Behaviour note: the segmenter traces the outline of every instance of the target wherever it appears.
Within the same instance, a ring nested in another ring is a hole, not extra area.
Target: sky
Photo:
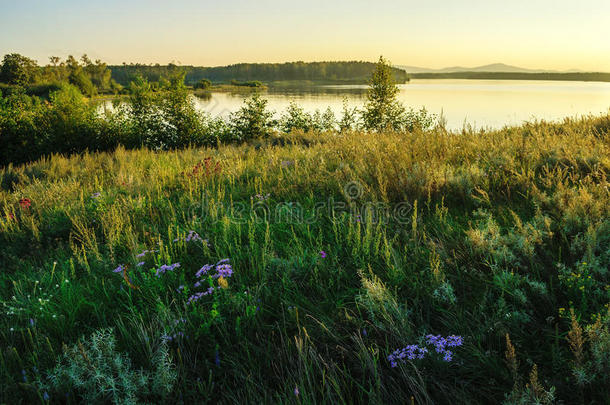
[[[215,66],[243,62],[268,62],[342,60],[359,60],[374,61],[382,54],[394,64],[436,68],[455,66],[475,66],[500,62],[534,69],[610,71],[610,0],[375,0],[315,0],[305,1],[275,0],[111,0],[0,0],[0,55],[17,52],[35,59],[41,64],[47,64],[49,56],[87,55],[111,64],[130,63],[177,63],[187,65]]]

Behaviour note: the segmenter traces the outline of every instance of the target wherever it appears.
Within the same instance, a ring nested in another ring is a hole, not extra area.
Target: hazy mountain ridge
[[[491,72],[514,73],[567,73],[582,72],[582,70],[574,69],[563,71],[552,70],[534,69],[523,68],[502,63],[494,63],[475,67],[468,67],[456,66],[437,69],[419,67],[404,65],[396,65],[396,67],[404,70],[408,73],[444,73],[467,72]]]

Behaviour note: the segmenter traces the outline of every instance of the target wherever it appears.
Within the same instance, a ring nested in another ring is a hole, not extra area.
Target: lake
[[[446,119],[448,128],[461,129],[466,123],[478,128],[497,128],[535,119],[558,120],[568,116],[572,117],[591,114],[607,114],[610,110],[610,83],[593,82],[542,81],[478,80],[436,79],[415,79],[408,83],[400,86],[399,100],[406,106],[416,109],[424,107],[429,111],[436,114],[442,113]],[[262,95],[269,100],[269,108],[281,114],[291,101],[295,101],[307,111],[324,110],[329,106],[339,118],[343,107],[343,100],[347,98],[348,106],[362,106],[366,100],[366,85],[342,85],[338,86],[325,86],[268,88]],[[220,93],[213,93],[209,99],[195,98],[197,108],[215,115],[226,116],[240,107],[244,98],[244,94]]]

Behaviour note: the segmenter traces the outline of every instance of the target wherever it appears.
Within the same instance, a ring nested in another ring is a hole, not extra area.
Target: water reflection
[[[610,83],[588,82],[469,80],[443,79],[445,80],[412,80],[409,84],[400,85],[399,99],[405,106],[417,109],[424,107],[429,111],[436,114],[443,114],[450,129],[461,129],[466,123],[479,128],[484,127],[500,128],[505,125],[517,125],[525,121],[536,119],[559,120],[563,118],[593,114],[607,114],[610,110]],[[339,117],[345,101],[349,107],[362,107],[366,101],[367,85],[336,85],[334,86],[292,86],[270,87],[262,92],[264,97],[268,100],[268,107],[279,116],[293,100],[307,111],[324,110],[329,106]],[[241,107],[244,99],[251,92],[220,92],[193,97],[196,108],[216,116],[227,116]]]

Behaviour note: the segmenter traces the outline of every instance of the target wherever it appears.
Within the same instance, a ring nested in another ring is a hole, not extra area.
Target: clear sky
[[[375,60],[381,53],[396,64],[437,68],[456,65],[471,66],[500,62],[531,68],[566,70],[574,68],[592,71],[610,71],[610,0],[323,0],[298,1],[278,0],[0,0],[0,55],[16,51],[46,64],[50,55],[85,54],[108,62],[177,63],[211,66],[240,62],[269,62],[329,60]]]

